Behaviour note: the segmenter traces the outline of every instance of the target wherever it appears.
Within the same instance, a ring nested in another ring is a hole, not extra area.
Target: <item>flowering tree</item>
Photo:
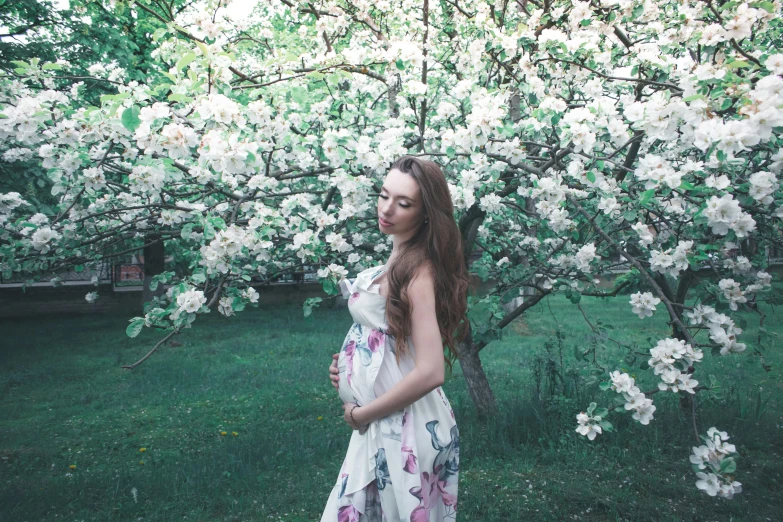
[[[317,263],[323,288],[332,295],[349,272],[363,268],[390,247],[378,230],[372,196],[391,162],[406,152],[434,157],[446,167],[467,256],[478,246],[482,253],[470,270],[496,286],[480,299],[489,315],[473,318],[470,335],[460,348],[461,365],[478,411],[491,411],[495,404],[478,355],[514,319],[552,292],[563,292],[577,305],[582,295],[617,295],[597,289],[597,277],[620,265],[630,268],[639,292],[631,296],[629,311],[644,319],[663,307],[672,327],[671,337],[658,340],[641,366],[657,384],[644,392],[628,373],[601,369],[605,390],[618,393],[601,409],[594,403],[577,417],[577,431],[591,439],[613,427],[606,418],[611,410],[627,410],[642,425],[654,419],[654,393],[677,393],[695,413],[694,395],[712,388],[696,379],[705,348],[718,357],[750,350],[762,356],[766,339],[745,340],[731,313],[743,306],[763,315],[756,304],[770,297],[771,278],[765,271],[769,249],[779,247],[783,197],[777,177],[783,165],[779,134],[783,124],[783,54],[774,53],[780,46],[780,3],[603,0],[595,2],[460,3],[456,0],[307,1],[272,0],[258,4],[253,14],[232,21],[210,2],[173,15],[162,2],[138,1],[131,8],[154,16],[162,23],[152,36],[163,82],[124,81],[125,71],[96,63],[90,73],[116,85],[116,94],[102,96],[100,107],[83,104],[79,85],[63,78],[68,64],[24,62],[2,84],[4,161],[36,160],[47,170],[57,207],[44,212],[14,193],[0,195],[3,273],[23,274],[97,260],[152,244],[179,249],[191,264],[187,274],[161,273],[151,283],[172,285],[128,325],[129,336],[149,326],[169,333],[135,366],[213,306],[227,316],[258,300],[252,285]],[[729,435],[712,428],[701,438],[694,415],[694,437],[701,443],[691,457],[701,490],[728,498],[740,490]],[[585,316],[593,330],[605,333],[606,326]],[[500,304],[519,304],[507,313]],[[319,301],[307,300],[305,314]]]

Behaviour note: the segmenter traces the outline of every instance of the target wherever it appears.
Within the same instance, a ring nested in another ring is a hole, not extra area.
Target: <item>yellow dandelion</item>
[[[76,469],[77,466],[74,464],[72,464],[68,467],[71,469]]]
[[[234,431],[232,431],[232,435],[235,437],[239,436],[238,435],[238,432]]]
[[[220,434],[222,436],[226,436],[227,434],[227,432],[225,431],[221,431]]]
[[[140,465],[144,465],[145,464],[144,461],[140,461],[139,463]]]
[[[318,421],[322,421],[323,419],[323,417],[322,416],[318,416],[317,419]]]
[[[143,453],[144,452],[146,452],[146,448],[144,447],[142,447],[138,450]]]

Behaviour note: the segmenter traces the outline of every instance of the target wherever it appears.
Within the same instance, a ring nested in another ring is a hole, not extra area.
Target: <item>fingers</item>
[[[335,389],[339,391],[339,370],[337,365],[339,356],[339,353],[332,354],[333,360],[329,367],[330,375],[330,379]]]

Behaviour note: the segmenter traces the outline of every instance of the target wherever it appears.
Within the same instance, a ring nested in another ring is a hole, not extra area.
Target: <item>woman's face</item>
[[[402,237],[411,236],[421,227],[424,219],[423,205],[420,195],[420,189],[413,177],[393,168],[387,175],[383,183],[378,202],[378,209],[379,225],[381,232]]]

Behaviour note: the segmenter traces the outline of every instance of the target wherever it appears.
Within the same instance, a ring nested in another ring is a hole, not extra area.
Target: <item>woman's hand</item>
[[[336,390],[339,390],[339,370],[337,365],[339,353],[334,353],[333,356],[333,360],[329,368],[330,374],[330,379],[332,383]]]
[[[360,434],[364,434],[368,428],[368,424],[360,424],[363,422],[360,417],[361,415],[360,410],[362,408],[353,402],[343,403],[344,415],[344,419],[349,426],[354,430],[358,430]],[[359,427],[356,426],[353,421],[359,422]]]

